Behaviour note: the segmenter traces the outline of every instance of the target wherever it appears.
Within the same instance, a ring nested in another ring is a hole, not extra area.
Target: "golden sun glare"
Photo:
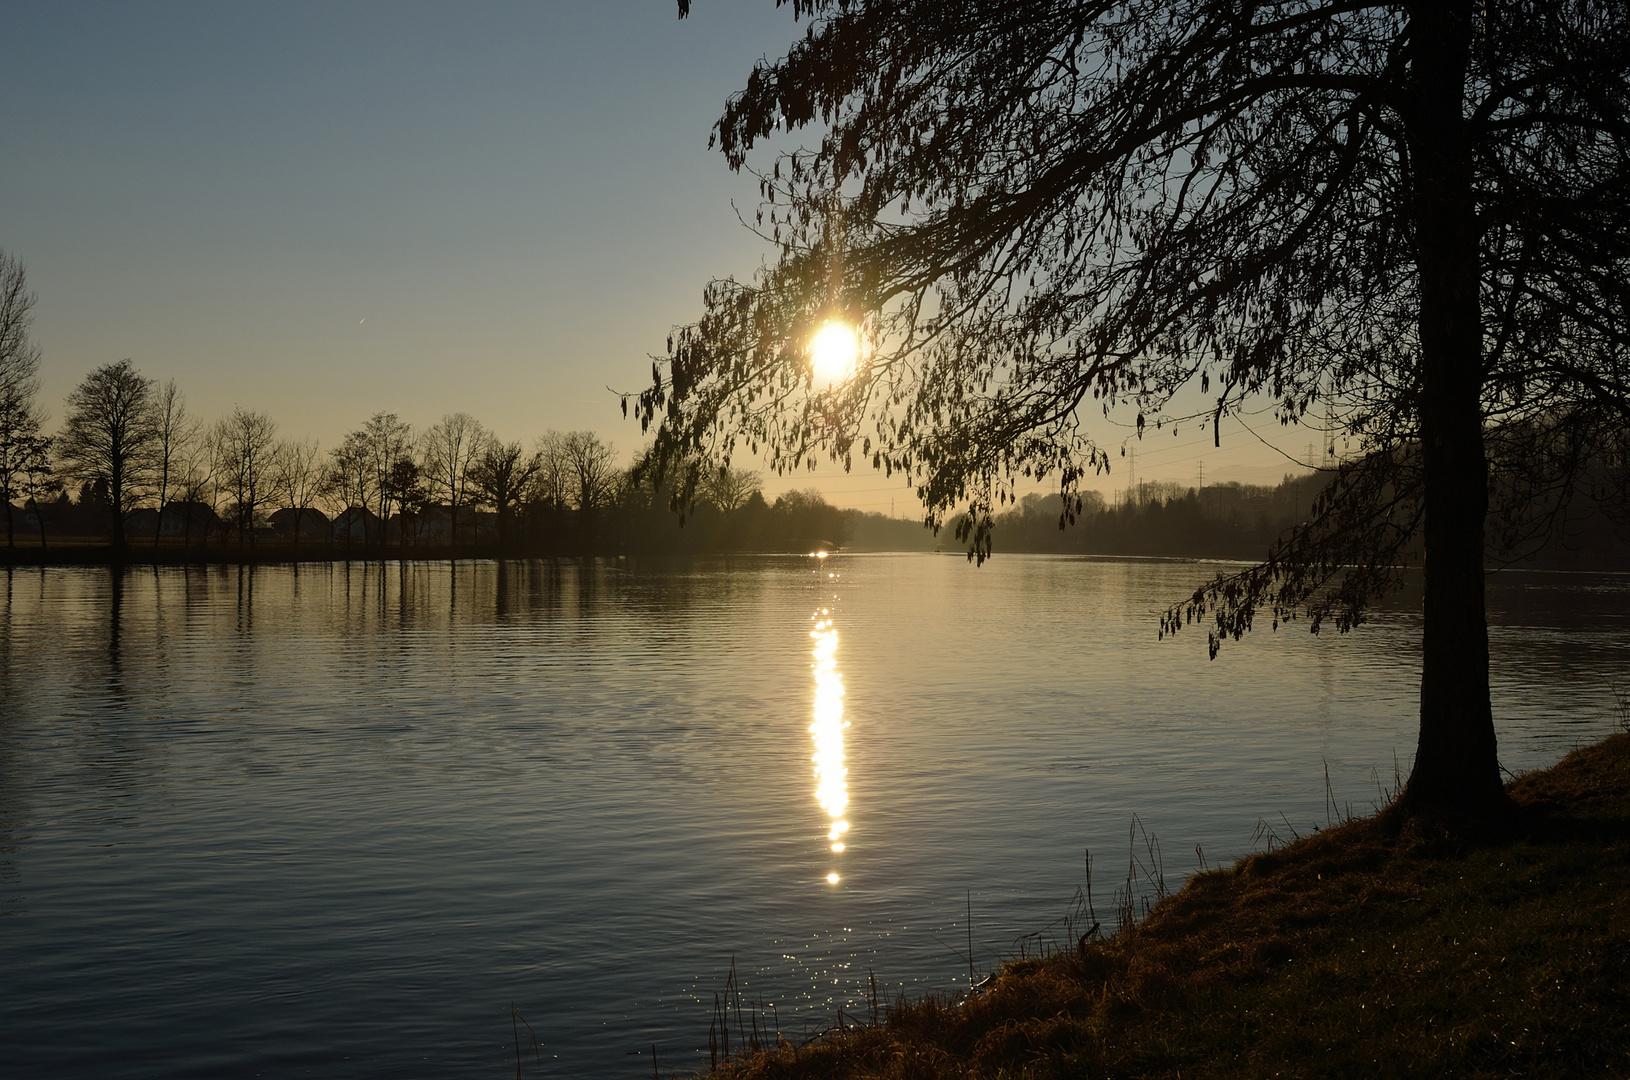
[[[854,328],[845,322],[833,320],[827,323],[816,333],[811,342],[811,350],[814,373],[818,379],[829,382],[839,382],[854,374],[860,352],[858,336]]]

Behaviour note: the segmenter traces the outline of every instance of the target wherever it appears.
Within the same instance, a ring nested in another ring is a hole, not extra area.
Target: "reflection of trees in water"
[[[18,872],[14,858],[17,848],[17,835],[22,831],[26,810],[21,786],[14,780],[21,774],[21,757],[17,727],[20,717],[28,708],[21,683],[14,674],[13,659],[14,615],[17,587],[16,570],[8,565],[4,572],[4,617],[0,619],[0,701],[7,702],[7,707],[0,710],[0,776],[8,779],[0,784],[0,918],[21,901],[13,886],[18,880]]]
[[[398,598],[396,616],[396,625],[402,629],[410,629],[415,624],[414,613],[416,605],[413,598],[418,590],[419,578],[413,571],[413,564],[405,562],[396,562],[397,594]],[[380,568],[382,589],[385,575],[386,565],[382,563]]]
[[[15,689],[11,684],[11,657],[14,597],[16,590],[16,569],[9,565],[4,568],[4,619],[0,621],[0,698],[12,703],[17,700]],[[5,714],[0,714],[0,721],[5,720]]]
[[[353,613],[359,608],[368,614],[346,620],[352,630],[427,630],[490,625],[528,615],[570,608],[583,611],[603,602],[607,589],[608,564],[597,560],[448,560],[375,563],[359,567],[341,582]]]
[[[163,681],[158,647],[168,636],[155,614],[167,595],[157,585],[162,578],[121,567],[91,570],[40,569],[40,593],[27,605],[8,595],[7,619],[12,645],[4,660],[6,702],[34,700],[19,710],[5,709],[10,721],[3,739],[12,751],[2,767],[16,781],[0,787],[66,786],[103,796],[82,804],[84,819],[103,826],[131,819],[131,793],[152,783],[162,764],[150,735],[170,707],[168,698],[149,689]],[[39,740],[30,725],[39,721],[47,737]],[[141,603],[150,589],[152,604]]]
[[[561,563],[555,560],[541,561],[532,560],[520,564],[524,569],[524,579],[518,590],[518,598],[524,600],[520,608],[526,612],[540,612],[558,608],[564,577],[564,569]]]
[[[617,573],[616,564],[602,559],[510,559],[486,563],[467,563],[469,577],[462,587],[478,594],[478,600],[465,608],[460,621],[469,624],[481,624],[483,612],[491,611],[494,623],[538,615],[555,615],[568,610],[581,612],[591,610],[601,603]]]
[[[242,636],[252,636],[254,629],[254,590],[256,565],[241,565],[236,566],[236,589],[237,593],[236,616],[236,630]]]
[[[108,569],[109,578],[108,619],[108,680],[110,689],[122,695],[123,687],[120,649],[125,576],[127,571],[123,566],[115,565]]]
[[[447,569],[448,595],[447,607],[449,622],[455,622],[457,618],[458,606],[457,590],[459,574],[459,564],[456,559],[449,561]]]

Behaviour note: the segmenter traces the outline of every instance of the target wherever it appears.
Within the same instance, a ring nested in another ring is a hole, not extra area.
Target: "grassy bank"
[[[1342,824],[1228,868],[1199,874],[1134,928],[1044,958],[1013,961],[972,1001],[899,1002],[874,1024],[858,1025],[798,1048],[789,1043],[722,1063],[712,1075],[731,1078],[1130,1077],[1630,1076],[1630,736],[1622,735],[1574,753],[1553,769],[1521,777],[1509,789],[1522,814],[1497,837],[1469,842],[1383,817]]]

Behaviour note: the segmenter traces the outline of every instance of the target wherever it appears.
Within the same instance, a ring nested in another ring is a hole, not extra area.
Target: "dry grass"
[[[726,1079],[893,1078],[1215,1077],[1558,1076],[1630,1075],[1630,735],[1618,735],[1510,786],[1521,819],[1497,839],[1469,842],[1386,816],[1342,824],[1227,868],[1198,874],[1179,892],[1159,902],[1142,924],[1071,950],[1009,963],[985,992],[968,1001],[899,1002],[876,1020],[797,1047],[789,1043],[722,1061],[709,1075]]]

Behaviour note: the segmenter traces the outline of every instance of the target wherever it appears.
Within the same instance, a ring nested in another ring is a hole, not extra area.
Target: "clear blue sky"
[[[671,0],[535,0],[529,3],[61,3],[9,4],[0,20],[0,247],[25,260],[35,292],[46,407],[60,418],[62,397],[91,367],[129,356],[148,376],[178,379],[196,413],[212,419],[239,404],[271,413],[285,435],[318,437],[326,447],[378,409],[424,426],[450,411],[468,410],[503,437],[528,440],[548,428],[594,428],[627,454],[641,439],[606,388],[640,390],[671,326],[693,320],[709,276],[750,273],[771,252],[738,224],[732,202],[749,212],[758,201],[753,180],[731,174],[706,142],[713,120],[760,56],[779,53],[803,29],[770,0],[700,0],[682,23]],[[817,478],[843,504],[908,511],[904,488],[873,474],[839,481]],[[1207,454],[1210,437],[1188,432],[1164,457]],[[1224,454],[1207,471],[1225,475]]]

